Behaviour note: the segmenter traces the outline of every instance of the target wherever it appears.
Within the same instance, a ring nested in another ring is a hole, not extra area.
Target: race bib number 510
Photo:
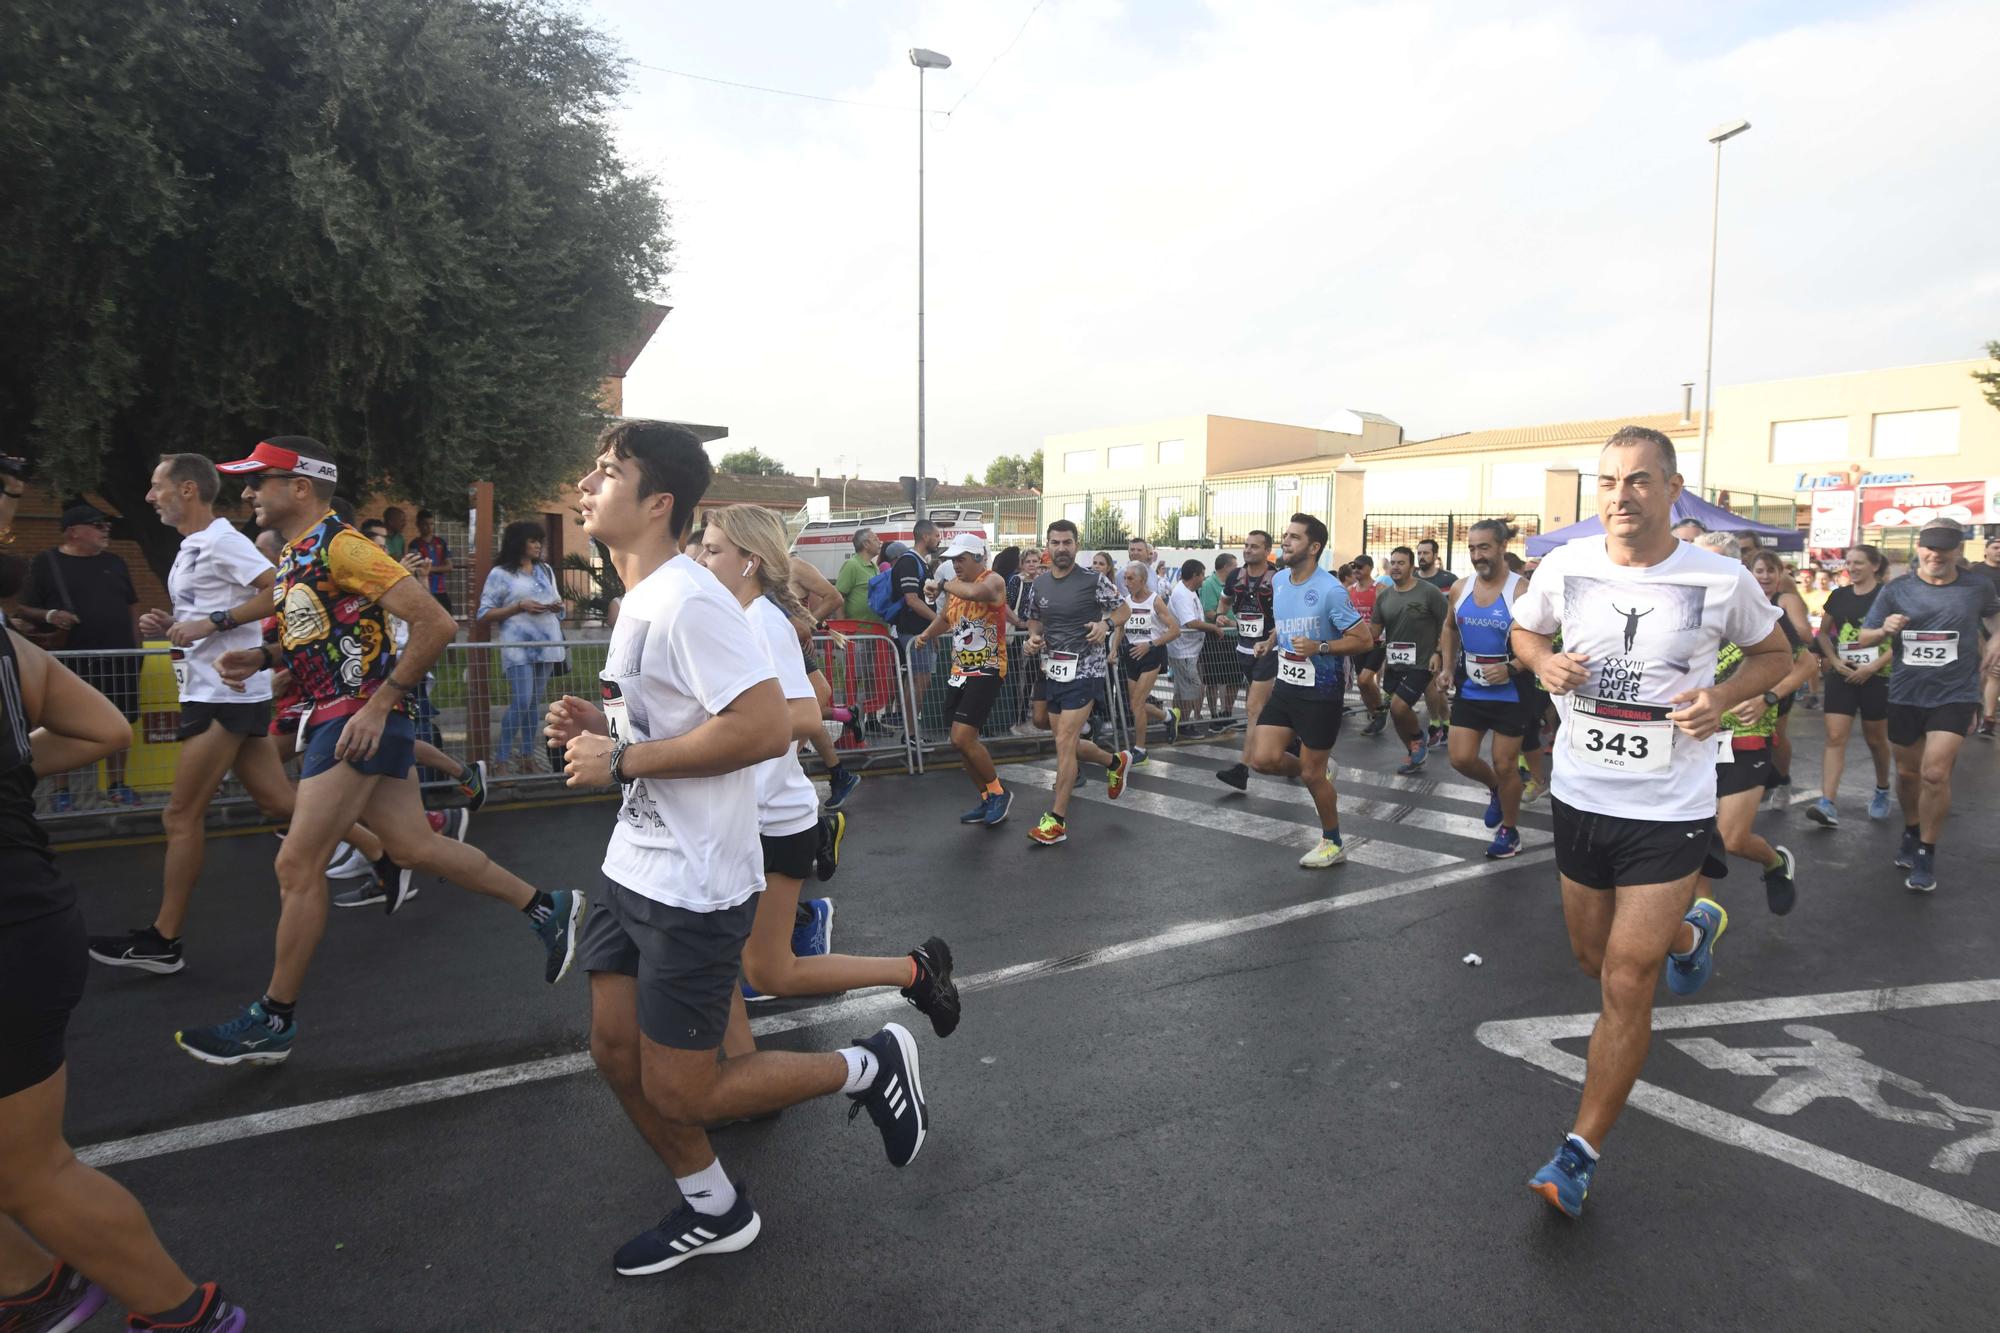
[[[1615,773],[1642,774],[1664,771],[1671,765],[1674,725],[1668,720],[1669,706],[1607,701],[1590,696],[1574,695],[1566,728],[1573,758],[1589,766]]]

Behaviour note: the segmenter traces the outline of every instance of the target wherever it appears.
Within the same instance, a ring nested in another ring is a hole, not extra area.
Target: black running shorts
[[[1286,684],[1275,685],[1258,718],[1255,725],[1284,727],[1292,731],[1302,746],[1318,751],[1329,751],[1334,747],[1342,720],[1343,706],[1338,696],[1316,695]]]
[[[1386,660],[1386,647],[1378,645],[1358,657],[1358,671],[1379,673],[1383,670]]]
[[[1952,703],[1928,708],[1890,702],[1887,713],[1888,737],[1891,744],[1899,747],[1921,745],[1928,733],[1945,732],[1966,735],[1980,716],[1980,704],[1973,702]]]
[[[1858,686],[1839,676],[1837,672],[1829,670],[1824,677],[1824,713],[1828,715],[1860,716],[1863,721],[1882,721],[1888,716],[1888,679],[1878,673]]]
[[[817,822],[803,831],[786,835],[760,835],[766,873],[801,880],[810,880],[815,875],[815,861],[820,839],[820,828]]]
[[[1449,721],[1450,727],[1478,731],[1489,731],[1503,737],[1521,739],[1526,729],[1527,720],[1521,701],[1467,699],[1461,696],[1455,699],[1450,708]]]
[[[1594,890],[1610,890],[1616,887],[1674,883],[1694,875],[1702,866],[1716,835],[1713,817],[1692,821],[1653,821],[1628,819],[1579,810],[1552,796],[1557,867],[1562,877]]]
[[[1238,652],[1237,656],[1245,682],[1276,681],[1278,659],[1275,649],[1260,657],[1246,653]]]
[[[267,700],[253,703],[221,703],[202,701],[183,701],[179,704],[180,720],[176,738],[184,742],[204,733],[218,720],[227,732],[244,737],[264,736],[269,732],[273,711],[271,702]]]
[[[759,898],[755,895],[736,907],[701,913],[649,899],[607,879],[601,892],[593,897],[578,943],[577,964],[587,971],[622,974],[636,978],[639,1027],[646,1036],[661,1045],[683,1050],[712,1051],[720,1046],[740,973],[742,947],[749,936]],[[817,841],[815,829],[800,836]]]
[[[88,969],[87,934],[81,914],[73,904],[57,912],[0,927],[0,1099],[43,1083],[65,1063],[65,1032],[70,1013],[82,998]]]
[[[1382,679],[1382,687],[1387,693],[1401,698],[1412,708],[1423,699],[1434,674],[1426,668],[1403,667],[1387,669]]]
[[[1733,762],[1716,766],[1717,797],[1721,798],[1753,790],[1761,792],[1767,789],[1772,772],[1768,748],[1733,751]]]
[[[1168,660],[1165,645],[1156,645],[1136,659],[1125,653],[1121,653],[1121,663],[1127,680],[1164,669]]]
[[[1002,682],[1000,676],[984,673],[976,673],[964,677],[961,686],[947,688],[944,700],[944,711],[953,723],[963,723],[977,730],[983,727],[998,694]]]

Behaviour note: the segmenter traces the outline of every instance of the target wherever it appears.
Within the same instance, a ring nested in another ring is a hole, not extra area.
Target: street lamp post
[[[1716,147],[1711,226],[1711,258],[1708,302],[1702,419],[1700,437],[1700,462],[1695,483],[1696,494],[1700,495],[1705,479],[1708,460],[1708,445],[1712,412],[1712,375],[1714,319],[1719,229],[1719,199],[1722,143],[1752,128],[1748,121],[1739,119],[1716,128],[1706,137]]]
[[[908,51],[909,60],[919,71],[918,238],[917,326],[917,439],[916,482],[914,508],[917,519],[925,518],[927,509],[924,479],[926,475],[925,442],[925,330],[924,285],[924,100],[923,74],[926,69],[946,69],[952,66],[948,56],[922,48],[913,48]]]

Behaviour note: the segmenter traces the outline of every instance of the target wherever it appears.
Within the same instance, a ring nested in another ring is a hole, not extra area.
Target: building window
[[[1959,409],[1953,408],[1876,414],[1873,419],[1873,456],[1877,458],[1915,458],[1959,454]]]
[[[1184,463],[1185,441],[1180,439],[1158,441],[1157,463],[1164,465],[1176,465]]]
[[[1770,461],[1776,464],[1810,464],[1844,460],[1847,456],[1848,420],[1844,416],[1805,420],[1772,422],[1770,429]]]
[[[1093,472],[1097,470],[1098,456],[1095,450],[1068,451],[1064,455],[1064,471],[1071,474]]]
[[[1136,469],[1144,466],[1144,446],[1140,444],[1110,447],[1107,451],[1107,467],[1112,470],[1123,469]]]

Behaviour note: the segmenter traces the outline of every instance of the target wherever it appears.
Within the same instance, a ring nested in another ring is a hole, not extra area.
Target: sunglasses
[[[296,479],[299,474],[286,472],[265,471],[253,474],[246,480],[247,487],[253,491],[260,490],[265,483],[272,480],[287,480]]]

